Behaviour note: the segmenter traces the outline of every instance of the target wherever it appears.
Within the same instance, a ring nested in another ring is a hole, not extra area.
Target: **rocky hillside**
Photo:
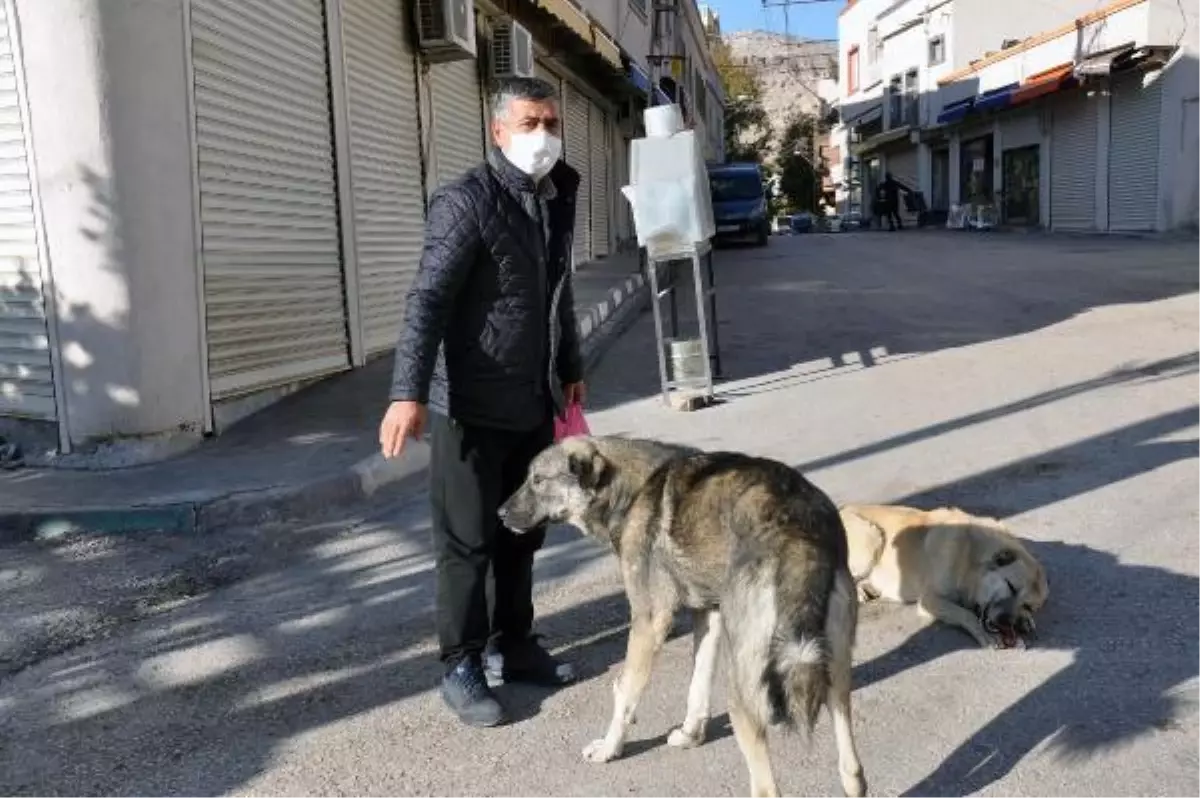
[[[807,113],[816,113],[819,108],[819,85],[822,80],[837,79],[837,46],[835,42],[810,40],[762,31],[727,33],[722,38],[728,46],[735,61],[757,68],[763,88],[763,104],[771,121],[777,140],[790,114],[797,110]]]

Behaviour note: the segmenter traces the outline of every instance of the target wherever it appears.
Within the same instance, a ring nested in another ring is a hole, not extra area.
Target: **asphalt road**
[[[983,651],[958,630],[925,626],[909,608],[870,607],[862,613],[856,655],[855,726],[872,795],[1197,795],[1197,699],[1197,242],[904,232],[774,239],[769,248],[721,251],[717,257],[724,380],[719,406],[684,414],[661,406],[648,314],[614,346],[592,381],[591,423],[596,432],[642,435],[770,455],[800,468],[837,501],[901,501],[927,507],[947,502],[1005,518],[1047,565],[1052,590],[1035,647],[1025,651]],[[79,586],[102,581],[104,601],[141,597],[102,634],[83,634],[0,673],[0,794],[743,795],[748,782],[718,694],[707,745],[687,752],[666,747],[666,734],[683,717],[690,649],[684,621],[662,654],[623,758],[603,766],[585,763],[579,750],[603,730],[624,642],[626,609],[611,556],[564,530],[555,534],[539,560],[539,626],[550,644],[580,664],[585,679],[560,692],[509,688],[503,694],[518,720],[488,731],[462,729],[445,713],[433,689],[439,673],[431,640],[432,581],[423,496],[414,496],[309,529],[241,530],[211,541],[208,551],[141,539],[12,551],[0,563],[0,594],[9,613],[39,589],[38,614],[89,602]],[[781,789],[790,794],[829,794],[837,789],[833,739],[824,719],[811,742],[776,736],[772,748]],[[170,578],[139,577],[156,555],[172,566]],[[212,567],[221,578],[190,578],[188,569]]]

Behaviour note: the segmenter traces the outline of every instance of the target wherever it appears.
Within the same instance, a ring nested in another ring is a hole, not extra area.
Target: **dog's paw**
[[[582,753],[584,760],[595,763],[603,763],[608,762],[618,757],[620,753],[620,747],[616,746],[610,745],[606,739],[598,739],[593,741],[584,748]]]
[[[696,747],[700,745],[704,742],[705,737],[703,727],[694,734],[688,732],[682,727],[677,727],[670,732],[667,741],[668,745],[673,747],[686,749]]]

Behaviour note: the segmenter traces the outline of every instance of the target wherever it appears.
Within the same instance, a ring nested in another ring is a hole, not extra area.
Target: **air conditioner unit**
[[[474,0],[416,0],[416,11],[419,45],[426,59],[434,63],[468,59],[476,56],[476,41]]]
[[[495,22],[492,29],[491,48],[491,70],[493,78],[524,77],[534,77],[534,63],[533,40],[529,31],[521,25],[511,20]]]

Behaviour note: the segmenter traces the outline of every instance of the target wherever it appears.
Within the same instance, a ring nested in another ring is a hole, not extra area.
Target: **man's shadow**
[[[1195,696],[1185,683],[1200,673],[1197,610],[1199,595],[1197,578],[1154,567],[1122,564],[1110,553],[1079,545],[1029,542],[1029,547],[1051,575],[1051,598],[1040,616],[1037,647],[1072,652],[1073,662],[1016,702],[961,744],[933,771],[903,794],[933,796],[974,794],[1006,775],[1019,761],[1045,742],[1049,754],[1070,761],[1083,760],[1127,743],[1144,734],[1178,728],[1178,717],[1194,708]],[[855,668],[855,688],[864,687],[963,647],[976,645],[963,633],[936,623],[921,630],[897,649]]]

